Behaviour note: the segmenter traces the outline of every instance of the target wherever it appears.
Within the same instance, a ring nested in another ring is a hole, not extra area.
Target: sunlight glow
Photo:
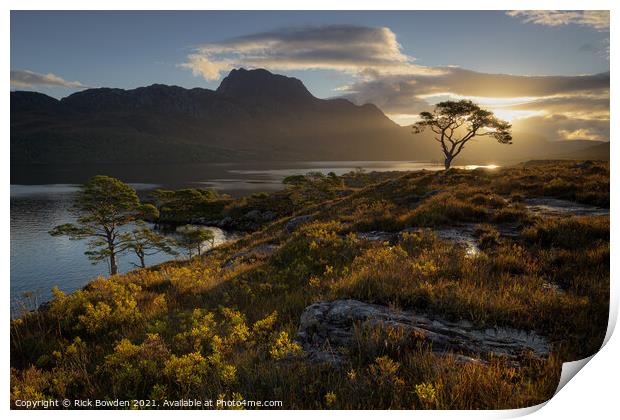
[[[540,110],[519,110],[509,109],[512,107],[529,103],[541,99],[537,97],[490,97],[464,96],[446,92],[444,93],[420,96],[432,104],[435,104],[442,101],[449,100],[459,100],[468,99],[478,104],[483,108],[486,108],[494,112],[497,117],[507,121],[512,122],[517,119],[541,115],[546,115],[545,111]]]
[[[498,108],[491,108],[490,110],[499,118],[509,122],[512,122],[517,119],[524,118],[528,118],[534,116],[541,116],[546,114],[546,112],[541,110],[517,110]]]
[[[489,169],[491,170],[496,169],[500,167],[499,165],[491,164],[487,165],[466,165],[462,168],[466,170],[485,169]]]

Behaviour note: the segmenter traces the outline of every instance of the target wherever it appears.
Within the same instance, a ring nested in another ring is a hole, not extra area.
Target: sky
[[[609,140],[609,13],[605,11],[419,11],[231,12],[209,11],[162,12],[64,11],[11,11],[11,90],[35,90],[59,98],[84,89],[98,87],[134,88],[155,83],[215,89],[232,68],[265,68],[273,72],[299,78],[314,95],[321,98],[345,97],[358,104],[374,103],[396,122],[405,125],[415,121],[419,112],[430,109],[440,100],[471,99],[513,123],[514,129],[539,133],[552,140]]]

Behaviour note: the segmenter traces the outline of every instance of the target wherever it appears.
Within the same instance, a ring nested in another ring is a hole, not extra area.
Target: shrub
[[[453,224],[459,222],[477,222],[486,220],[488,212],[485,208],[480,205],[471,203],[465,200],[459,199],[451,193],[440,193],[427,199],[415,209],[406,215],[402,219],[406,225],[413,226],[429,226]]]
[[[287,332],[283,331],[279,333],[279,334],[271,347],[270,352],[271,357],[276,360],[284,358],[288,356],[299,354],[301,352],[301,348],[299,344],[290,340]]]
[[[114,352],[106,356],[101,369],[109,383],[112,398],[117,398],[123,396],[130,396],[134,398],[146,398],[152,390],[152,387],[162,379],[162,367],[168,360],[170,353],[165,343],[158,334],[149,334],[143,343],[139,345],[132,344],[128,339],[123,339],[114,347]]]
[[[544,247],[556,247],[568,249],[577,249],[586,248],[600,241],[609,241],[609,216],[594,217],[588,216],[578,217],[574,216],[567,218],[548,218],[525,230],[522,234],[526,240]]]
[[[363,203],[356,207],[353,213],[349,218],[354,222],[354,231],[370,231],[377,230],[394,231],[402,228],[402,223],[394,212],[396,208],[394,204],[385,200],[377,200],[370,203]]]
[[[344,237],[339,234],[342,229],[341,224],[334,222],[315,222],[303,226],[282,246],[272,258],[272,264],[281,269],[285,277],[289,275],[302,284],[307,284],[307,279],[314,275],[321,275],[325,272],[326,266],[331,266],[336,272],[340,272],[359,252],[359,242],[353,234]]]
[[[199,391],[204,385],[205,379],[209,373],[207,360],[202,356],[200,352],[194,352],[178,357],[173,355],[164,363],[163,373],[179,390],[181,395],[186,397]]]
[[[500,196],[489,192],[485,193],[478,193],[473,195],[469,200],[472,204],[482,206],[493,208],[501,208],[506,206],[506,200]]]

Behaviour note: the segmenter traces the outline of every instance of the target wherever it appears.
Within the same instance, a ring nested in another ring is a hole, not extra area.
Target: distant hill
[[[511,164],[535,159],[608,159],[609,151],[606,158],[602,157],[598,158],[588,156],[587,150],[594,147],[608,148],[609,142],[578,140],[567,140],[549,141],[542,136],[526,132],[518,131],[513,133],[513,144],[508,146],[493,142],[486,138],[474,138],[463,153],[465,159],[477,158],[479,162]]]
[[[585,159],[592,160],[610,160],[610,146],[609,141],[601,144],[597,144],[569,153],[559,155],[560,158],[571,159],[577,159],[581,160]]]
[[[318,99],[309,92],[300,80],[271,73],[263,69],[251,70],[239,69],[231,71],[216,90],[198,88],[190,89],[158,84],[130,90],[107,88],[88,89],[59,100],[40,93],[20,91],[11,92],[11,163],[15,165],[48,164],[229,162],[272,160],[420,160],[441,159],[441,152],[428,133],[413,137],[410,128],[397,125],[373,104],[358,106],[344,99]],[[511,146],[497,145],[484,138],[472,143],[456,163],[490,161],[500,162],[545,157],[562,153],[570,153],[592,146],[568,142],[556,143],[526,133],[515,133],[515,144]]]

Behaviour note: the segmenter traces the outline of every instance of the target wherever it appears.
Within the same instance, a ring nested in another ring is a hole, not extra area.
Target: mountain
[[[34,92],[11,92],[11,160],[13,164],[65,163],[201,162],[260,160],[353,160],[414,159],[419,153],[410,133],[390,120],[375,105],[358,106],[344,99],[323,100],[314,97],[298,79],[273,74],[265,70],[239,70],[232,70],[215,91],[201,88],[187,89],[175,86],[155,85],[130,90],[103,88],[84,90],[59,100]]]

